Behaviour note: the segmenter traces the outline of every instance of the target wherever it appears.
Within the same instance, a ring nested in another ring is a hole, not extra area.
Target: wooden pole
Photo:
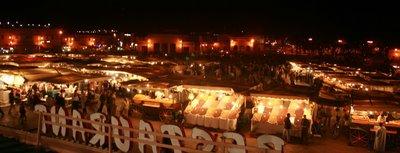
[[[108,127],[108,148],[109,146],[108,150],[109,148],[109,153],[112,153],[112,128],[111,123]]]
[[[37,128],[38,126],[37,131],[37,137],[36,144],[37,142],[36,146],[38,147],[40,144],[40,139],[41,127],[42,125],[41,124],[43,117],[43,116],[42,112],[39,112],[38,123]]]

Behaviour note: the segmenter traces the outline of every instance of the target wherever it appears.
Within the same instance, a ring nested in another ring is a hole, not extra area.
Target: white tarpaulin
[[[10,85],[20,86],[24,83],[25,79],[22,76],[10,74],[0,73],[0,81],[4,82],[5,84]]]

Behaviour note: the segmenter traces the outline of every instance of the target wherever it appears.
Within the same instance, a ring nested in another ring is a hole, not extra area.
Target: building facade
[[[61,51],[65,52],[76,51],[134,51],[144,53],[166,54],[175,53],[210,53],[227,52],[250,53],[261,52],[264,48],[264,39],[260,36],[237,36],[214,34],[200,34],[196,35],[190,34],[186,35],[182,34],[150,34],[140,37],[129,33],[105,32],[85,32],[87,33],[77,32],[69,33],[60,28],[42,27],[19,27],[15,28],[5,27],[0,27],[0,48],[5,51],[18,53],[33,52],[52,51],[56,52]]]

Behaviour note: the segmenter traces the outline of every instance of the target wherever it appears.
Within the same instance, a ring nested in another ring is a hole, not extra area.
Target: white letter
[[[124,140],[124,142],[119,138],[114,137],[114,141],[117,147],[118,148],[122,151],[124,152],[128,152],[130,147],[130,141],[128,140]],[[122,127],[126,127],[129,128],[129,124],[128,120],[124,119],[123,117],[119,117],[119,119],[121,123]],[[112,126],[113,125],[119,126],[117,125],[119,125],[118,121],[116,117],[112,116],[111,119]],[[123,133],[125,137],[130,137],[130,133],[129,130],[123,130]],[[119,135],[119,133],[120,129],[116,128],[113,128],[113,134],[115,135]]]
[[[276,150],[282,150],[282,146],[284,145],[284,141],[280,138],[276,136],[271,135],[267,135],[266,134],[259,136],[257,139],[257,143],[259,148],[265,148],[269,149],[271,148],[266,145],[271,144],[272,144],[275,151]]]
[[[103,146],[105,142],[105,135],[101,134],[95,134],[89,142],[94,145],[98,143],[96,142],[100,142],[100,146]],[[94,113],[90,115],[90,120],[93,121],[104,123],[106,116],[100,113]],[[92,123],[92,127],[96,130],[105,133],[105,127],[101,125]]]
[[[153,129],[150,123],[148,123],[142,120],[140,120],[139,126],[139,130],[144,131],[154,132],[153,131]],[[146,134],[141,132],[139,132],[139,138],[137,139],[142,140],[151,141],[155,142],[155,136],[152,134]],[[139,142],[139,149],[141,153],[142,153],[146,152],[144,150],[144,145],[146,144]],[[157,150],[156,145],[150,145],[152,149],[152,151],[153,153],[157,153]],[[147,138],[146,136],[147,135]]]
[[[66,124],[66,119],[62,117],[60,117],[52,116],[51,119],[52,122],[58,124],[56,123],[61,124]],[[52,114],[56,114],[60,115],[65,116],[65,112],[63,108],[61,106],[59,109],[57,114],[56,109],[54,105],[52,108],[51,106],[51,112]],[[53,133],[57,136],[58,136],[60,130],[60,126],[58,125],[56,125],[52,124]],[[61,128],[61,132],[62,136],[65,136],[66,130],[65,126],[62,126]]]
[[[209,141],[213,141],[213,140],[208,132],[205,131],[196,127],[192,129],[192,138],[197,139],[201,139]],[[206,151],[211,152],[213,150],[214,146],[213,144],[203,144],[204,146],[202,149],[202,151]]]
[[[36,104],[38,105],[35,105],[34,110],[40,112],[47,112],[47,111],[45,106],[40,104]],[[46,126],[44,122],[45,120],[44,116],[43,118],[42,123],[42,128],[41,129],[43,133],[46,133]]]
[[[175,125],[162,125],[161,127],[161,131],[163,134],[167,133],[167,134],[175,136],[178,135],[183,137],[184,136],[181,129],[179,129],[181,128]],[[179,140],[177,139],[172,138],[171,139],[170,138],[172,145],[180,147],[181,146]],[[174,153],[182,153],[182,151],[178,149],[174,149]]]
[[[86,142],[85,137],[85,132],[81,130],[76,130],[74,127],[72,130],[73,137],[75,141],[76,139],[76,132],[80,132],[82,137],[82,140]],[[72,126],[77,127],[84,128],[83,125],[82,121],[74,120],[72,120]],[[72,117],[75,118],[81,119],[81,115],[79,111],[75,110],[73,110]]]
[[[227,132],[223,133],[223,136],[227,139],[232,139],[237,143],[235,144],[239,145],[245,146],[245,141],[242,135],[238,134],[239,133],[230,132]],[[228,148],[228,151],[231,153],[244,153],[246,152],[245,149],[232,148]]]

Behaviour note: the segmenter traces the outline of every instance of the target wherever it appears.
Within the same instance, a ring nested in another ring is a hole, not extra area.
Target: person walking
[[[100,99],[99,97],[100,104],[98,110],[98,112],[102,112],[103,106],[104,108],[104,103],[105,103],[107,96],[106,98],[106,93],[105,92],[101,92]]]
[[[64,107],[65,105],[65,99],[62,95],[62,93],[58,93],[56,96],[56,102],[57,106],[56,104],[56,109],[57,111],[60,107]]]
[[[26,117],[25,103],[23,102],[21,102],[19,106],[19,111],[20,115],[19,120],[20,126],[24,126],[25,121],[27,120]]]
[[[307,143],[309,131],[310,122],[306,117],[306,115],[304,115],[301,121],[301,142],[303,143]]]
[[[83,115],[84,114],[88,113],[87,112],[87,103],[91,100],[87,99],[89,98],[88,93],[87,91],[84,91],[81,97],[81,103]]]
[[[8,114],[12,114],[11,113],[15,106],[15,90],[13,89],[11,89],[11,92],[9,94],[9,100],[10,106],[8,112]]]
[[[115,104],[114,104],[116,99],[116,95],[115,92],[109,93],[109,96],[107,98],[107,103],[106,101],[107,105],[107,110],[108,108],[107,112],[109,117],[109,122],[111,119],[111,117],[114,113],[114,108]]]
[[[75,91],[73,97],[72,105],[71,112],[72,115],[73,111],[74,110],[78,110],[79,106],[80,98],[78,93],[76,92],[78,91]]]
[[[385,123],[381,122],[380,121],[379,126],[376,132],[375,136],[374,147],[374,151],[380,153],[381,153],[385,152],[386,140],[386,128],[382,125]]]
[[[130,106],[129,102],[130,103],[128,99],[129,98],[124,98],[123,97],[120,111],[120,115],[123,116],[124,116],[128,117],[129,115],[129,104]]]
[[[290,131],[292,127],[292,125],[290,121],[290,115],[291,117],[290,113],[288,113],[286,118],[284,120],[284,124],[283,135],[283,139],[287,141],[288,142],[290,142]]]

